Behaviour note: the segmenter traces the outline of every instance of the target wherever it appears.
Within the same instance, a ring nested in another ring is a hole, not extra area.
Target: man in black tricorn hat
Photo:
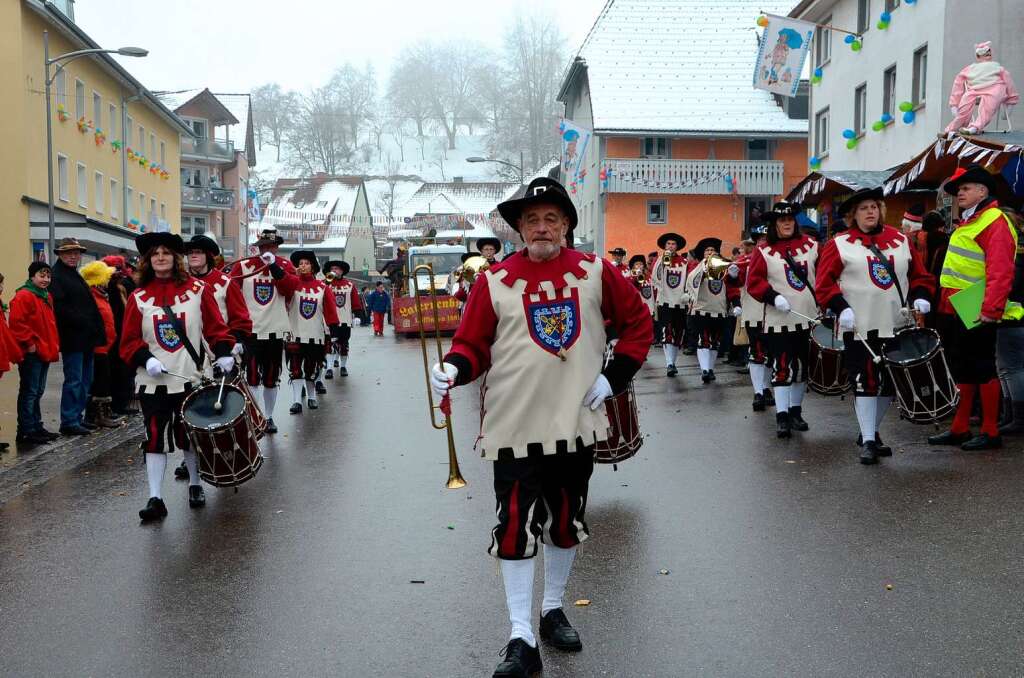
[[[492,461],[498,516],[488,552],[500,560],[512,631],[495,677],[526,677],[541,670],[542,664],[532,624],[534,557],[544,542],[544,592],[539,629],[541,638],[562,651],[580,651],[581,639],[564,614],[562,599],[578,544],[589,536],[584,514],[596,443],[607,438],[608,420],[603,401],[625,389],[645,358],[652,339],[651,318],[638,293],[610,262],[560,245],[571,241],[578,214],[565,189],[553,179],[537,178],[530,183],[523,198],[499,204],[500,215],[521,235],[526,248],[477,276],[449,354],[431,370],[431,387],[444,402],[452,385],[464,385],[486,374],[479,444],[484,457]],[[618,336],[612,359],[605,366],[606,321]]]

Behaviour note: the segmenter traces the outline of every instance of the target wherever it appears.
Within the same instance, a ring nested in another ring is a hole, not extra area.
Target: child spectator
[[[86,408],[86,421],[99,427],[116,428],[124,422],[122,418],[114,416],[111,410],[111,372],[109,358],[110,352],[117,338],[114,315],[108,299],[108,283],[116,270],[102,261],[93,261],[79,270],[91,290],[104,325],[106,342],[94,349],[94,371],[90,391],[90,399]]]
[[[23,358],[22,351],[10,331],[7,322],[8,307],[0,300],[0,375],[11,370],[13,365],[20,363]],[[9,448],[9,443],[0,441],[0,452]],[[4,276],[0,273],[0,296],[3,292]]]
[[[383,282],[377,282],[375,290],[367,296],[367,307],[372,313],[374,336],[383,336],[385,314],[390,310],[391,302],[390,297],[384,288]]]
[[[60,347],[52,300],[48,291],[51,278],[51,267],[44,262],[35,261],[28,267],[29,278],[17,291],[10,305],[10,330],[24,355],[20,368],[20,381],[18,399],[18,427],[16,442],[32,445],[50,442],[60,436],[45,429],[41,418],[40,403],[45,388],[49,365],[59,358]]]

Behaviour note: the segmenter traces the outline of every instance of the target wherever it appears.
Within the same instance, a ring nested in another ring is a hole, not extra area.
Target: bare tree
[[[360,72],[351,63],[347,63],[335,71],[327,86],[337,101],[348,138],[351,146],[358,146],[360,134],[371,116],[376,104],[376,79],[372,66],[367,65],[364,71]]]
[[[398,115],[389,118],[387,122],[387,130],[397,146],[398,145],[400,153],[400,160],[403,164],[406,159],[404,154],[405,146],[405,142],[413,136],[408,128],[406,119]]]
[[[387,96],[392,112],[415,125],[416,135],[422,139],[425,135],[427,122],[431,117],[431,101],[430,90],[433,85],[433,76],[429,62],[418,47],[408,47],[399,55],[389,79]]]
[[[397,206],[397,200],[396,187],[401,178],[399,174],[401,167],[399,162],[394,161],[389,154],[386,164],[386,176],[384,177],[388,187],[387,191],[378,196],[375,206],[377,210],[385,215],[388,225],[395,222],[394,213]]]
[[[254,122],[260,141],[260,147],[262,147],[262,136],[264,132],[270,137],[269,143],[275,147],[277,152],[276,159],[280,163],[281,155],[281,147],[291,127],[298,101],[295,92],[285,91],[276,83],[270,83],[254,89],[251,94]]]
[[[307,174],[318,172],[337,174],[351,157],[355,149],[349,137],[345,112],[331,87],[321,87],[300,98],[293,126],[288,135],[287,140],[292,149],[291,155],[293,168]]]

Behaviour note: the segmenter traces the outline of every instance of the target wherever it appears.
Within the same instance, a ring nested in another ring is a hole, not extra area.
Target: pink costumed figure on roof
[[[976,62],[963,68],[955,78],[950,95],[949,106],[954,118],[945,130],[946,133],[957,132],[975,134],[983,130],[997,114],[1001,105],[1013,106],[1019,102],[1019,96],[1009,72],[997,62],[993,60],[991,42],[987,41],[975,45]],[[978,105],[978,110],[973,122],[971,118],[976,101]]]

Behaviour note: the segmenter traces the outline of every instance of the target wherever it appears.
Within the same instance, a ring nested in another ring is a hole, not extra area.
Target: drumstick
[[[877,364],[881,364],[881,359],[872,349],[865,338],[860,333],[855,330],[853,330],[857,340],[861,341],[872,359],[873,363]],[[809,321],[817,323],[819,320],[807,316],[792,310],[789,312]]]
[[[192,378],[171,372],[163,368],[162,372],[167,375],[181,379],[187,381],[192,381]]]
[[[225,383],[226,379],[226,375],[222,375],[222,378],[219,391],[217,400],[214,404],[214,411],[219,413],[222,409],[222,398],[223,390]]]

